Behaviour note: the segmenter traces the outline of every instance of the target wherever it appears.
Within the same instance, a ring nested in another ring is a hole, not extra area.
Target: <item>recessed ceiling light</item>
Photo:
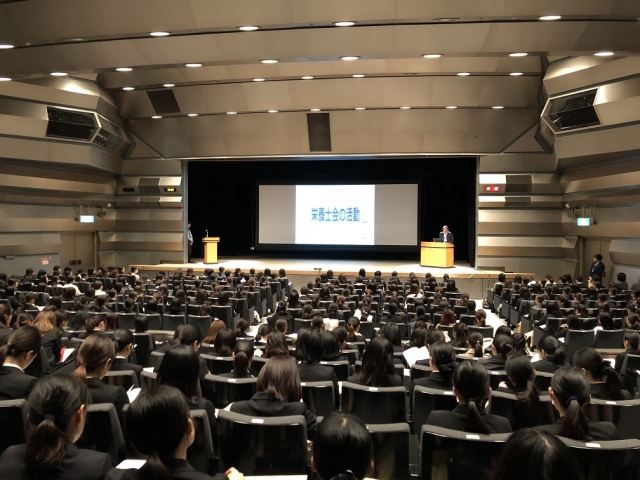
[[[520,52],[516,53],[512,53],[508,55],[511,57],[524,57],[528,55],[528,53],[524,52]]]
[[[254,31],[259,29],[259,27],[257,26],[242,26],[237,28],[240,30],[243,31]]]
[[[230,112],[225,112],[229,115],[234,115],[238,113],[234,111],[228,111]]]
[[[435,18],[434,21],[439,22],[452,22],[460,20],[460,18],[458,17],[445,17],[441,18]]]
[[[547,16],[543,16],[539,17],[539,20],[544,21],[551,21],[558,20],[562,18],[560,15],[545,15]]]
[[[363,74],[355,74],[351,76],[354,78],[362,78],[366,76]]]
[[[467,76],[472,75],[468,72],[461,72],[456,74],[459,76]]]
[[[355,25],[358,22],[352,21],[339,21],[332,24],[335,26],[342,27],[346,27]]]
[[[0,49],[10,49],[14,48],[14,45],[8,44],[0,44]]]
[[[67,76],[68,74],[64,72],[53,72],[52,71],[51,76],[57,76],[61,77],[63,76]]]
[[[421,56],[424,58],[429,59],[433,59],[442,57],[442,54],[434,53],[430,54],[425,54]]]
[[[363,107],[356,107],[355,110],[364,110],[367,108]]]
[[[314,78],[313,76],[308,76],[309,75],[305,76],[300,77],[304,80],[310,80]]]
[[[130,91],[134,90],[134,87],[123,87],[123,90],[126,91]]]
[[[278,113],[278,110],[268,110],[268,113]]]
[[[312,112],[319,112],[322,110],[319,108],[313,108],[309,110]]]
[[[162,87],[170,88],[175,87],[175,84],[171,83],[167,83],[162,85],[164,86]]]
[[[187,62],[186,67],[193,68],[202,67],[202,64],[200,63],[188,63]]]
[[[447,106],[446,109],[456,109],[459,107],[455,106]]]
[[[357,60],[361,57],[357,56],[341,56],[340,59],[346,61],[352,61]]]
[[[262,82],[266,80],[263,78],[254,78],[253,81],[256,82]]]
[[[0,82],[6,82],[11,81],[11,78],[7,77],[0,77]]]
[[[171,35],[168,33],[170,32],[159,31],[155,31],[150,33],[150,35],[154,37],[162,37]]]
[[[163,117],[159,115],[155,115],[150,118],[155,119],[160,119]]]
[[[410,106],[401,106],[400,109],[402,109],[407,110],[413,108]]]
[[[509,76],[520,76],[524,74],[521,72],[513,72],[509,74],[511,75]]]
[[[115,69],[117,70],[115,71],[122,72],[129,72],[133,70],[132,68],[128,67],[120,67]]]
[[[494,106],[491,108],[496,109],[502,109],[505,107],[503,106]]]
[[[611,51],[601,51],[603,52],[598,52],[593,55],[601,57],[613,56],[615,53]]]
[[[261,63],[266,64],[274,64],[279,62],[279,60],[275,59],[265,59],[261,60]]]
[[[199,115],[196,113],[189,113],[188,116],[191,117],[196,117]]]

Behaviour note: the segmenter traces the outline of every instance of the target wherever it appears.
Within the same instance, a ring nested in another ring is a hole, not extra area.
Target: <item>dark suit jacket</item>
[[[615,286],[618,291],[618,293],[620,293],[629,289],[628,284],[627,282],[616,282]]]
[[[14,367],[8,366],[0,366],[0,400],[6,400],[27,399],[31,391],[37,382],[38,379],[29,375]]]
[[[488,370],[505,370],[506,357],[502,355],[498,355],[488,358],[482,358],[477,361],[481,364]]]
[[[550,356],[545,358],[535,362],[534,361],[532,365],[535,370],[539,372],[551,373],[555,373],[558,367],[553,361]]]
[[[460,404],[452,411],[440,410],[442,411],[432,411],[426,421],[426,424],[459,431],[464,431],[464,427],[466,422],[467,406]],[[484,421],[488,424],[491,429],[492,433],[511,433],[512,429],[508,419],[495,415],[485,413],[484,409],[478,409]]]
[[[16,331],[11,328],[7,327],[8,328],[0,328],[0,346],[4,345],[7,341],[10,336]]]
[[[625,357],[629,354],[636,354],[634,349],[628,349],[625,351],[620,353],[616,356],[615,363],[615,370],[620,373]]]
[[[217,474],[212,477],[206,474],[198,472],[191,466],[187,460],[173,459],[165,463],[171,474],[172,479],[177,480],[228,480],[228,477],[222,473]],[[138,480],[138,470],[134,469],[123,470],[113,469],[105,478],[104,480]]]
[[[390,323],[405,323],[405,318],[399,315],[395,315],[391,316],[387,315],[384,315],[379,318],[380,323],[381,322]]]
[[[80,449],[73,444],[69,444],[64,458],[60,464],[60,474],[55,480],[102,480],[105,476],[112,468],[110,455],[92,450]],[[23,480],[26,476],[26,471],[24,457],[26,445],[10,446],[0,457],[0,470],[3,480]]]
[[[452,232],[449,231],[446,235],[446,242],[449,243],[454,243],[454,237],[452,233]],[[444,232],[440,232],[439,235],[440,240],[443,241],[445,240],[444,235],[445,235]]]
[[[605,265],[601,262],[594,262],[591,264],[590,271],[590,276],[592,276],[596,275],[600,277],[601,280],[605,271]]]
[[[595,383],[590,385],[590,389],[591,397],[596,399],[605,400],[614,400],[611,396],[607,388],[605,383]],[[631,400],[631,395],[628,391],[623,389],[622,392],[623,396],[623,400]]]
[[[110,403],[114,405],[119,416],[121,416],[124,405],[129,403],[128,397],[124,388],[117,386],[106,385],[102,380],[95,378],[88,378],[87,381],[89,391],[91,395],[93,404],[106,403]]]
[[[214,449],[217,448],[217,430],[216,421],[215,408],[211,401],[205,398],[201,398],[194,402],[188,400],[189,410],[205,410],[207,413]]]
[[[594,422],[587,420],[588,422],[590,435],[596,440],[619,440],[619,434],[615,425],[610,422]],[[555,424],[547,425],[543,425],[535,427],[536,430],[544,431],[558,436],[562,422],[562,417]]]
[[[42,336],[42,343],[41,345],[45,350],[48,361],[54,363],[58,363],[60,360],[61,351],[62,347],[62,332],[59,328],[54,328]]]
[[[412,386],[412,391],[414,386],[422,386],[424,387],[442,390],[452,390],[453,385],[451,378],[447,379],[442,373],[433,371],[428,377],[419,378],[413,381]]]
[[[403,379],[399,375],[395,374],[388,374],[390,382],[389,387],[396,387],[403,386]],[[362,382],[362,373],[357,373],[347,378],[348,382],[360,385],[364,385]]]
[[[281,416],[300,415],[304,416],[307,424],[307,435],[309,440],[313,440],[316,430],[316,416],[310,412],[304,402],[283,402],[265,392],[257,392],[251,400],[236,402],[231,405],[230,410],[233,412],[256,417],[274,417]]]
[[[122,371],[131,370],[135,372],[139,378],[142,371],[143,371],[143,367],[139,365],[132,363],[128,362],[127,359],[121,358],[115,358],[111,366],[110,371]]]

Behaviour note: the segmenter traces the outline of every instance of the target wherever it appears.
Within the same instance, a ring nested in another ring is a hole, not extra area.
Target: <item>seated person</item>
[[[627,330],[624,335],[623,346],[625,349],[625,351],[620,353],[616,356],[615,363],[615,367],[614,367],[617,372],[621,372],[625,357],[630,354],[633,355],[640,355],[640,335],[637,331],[633,331]]]
[[[143,367],[134,363],[129,362],[129,358],[134,348],[134,337],[131,331],[127,329],[119,329],[114,332],[113,339],[116,351],[116,356],[110,368],[111,371],[125,371],[127,370],[134,371],[139,378],[143,370]]]
[[[350,376],[347,380],[348,382],[366,386],[377,387],[388,387],[403,386],[403,380],[395,371],[393,356],[393,348],[389,340],[383,337],[375,337],[369,344],[363,355],[362,372]]]
[[[304,328],[298,331],[296,342],[296,355],[299,362],[297,365],[301,382],[333,381],[334,385],[334,391],[336,403],[339,407],[339,393],[337,377],[335,371],[332,367],[319,364],[324,354],[324,344],[320,332],[314,329]]]
[[[620,378],[617,372],[613,369],[609,363],[604,361],[601,355],[596,349],[589,347],[578,349],[573,355],[571,361],[572,367],[582,371],[590,385],[590,393],[592,397],[602,400],[631,400],[631,394],[627,391],[622,389]]]
[[[12,446],[6,449],[0,458],[0,470],[3,480],[22,480],[28,478],[69,480],[81,478],[85,480],[101,480],[112,468],[110,455],[92,450],[78,449],[74,444],[80,437],[84,429],[86,418],[86,407],[91,401],[87,388],[81,381],[66,375],[55,374],[43,378],[34,387],[28,402],[28,415],[29,433],[26,444]]]
[[[492,357],[488,358],[483,358],[477,361],[480,363],[488,370],[504,370],[507,359],[512,353],[514,349],[514,344],[511,338],[505,334],[496,333],[491,346]]]
[[[39,379],[23,372],[33,361],[40,350],[41,342],[41,335],[37,328],[30,326],[23,326],[16,330],[8,339],[7,343],[0,348],[0,384],[0,400],[8,400],[27,399]]]
[[[507,360],[506,365],[506,372],[512,386],[508,387],[503,381],[500,385],[499,391],[515,394],[518,399],[512,410],[513,419],[512,424],[512,429],[517,430],[524,428],[534,427],[539,424],[542,418],[542,407],[540,399],[540,394],[534,383],[535,375],[535,371],[529,358],[525,355],[514,355]]]
[[[85,326],[85,332],[80,333],[77,338],[83,339],[87,339],[89,336],[106,331],[106,323],[105,319],[100,316],[95,316],[87,318]]]
[[[230,378],[252,378],[253,376],[249,370],[254,358],[255,352],[254,345],[248,341],[239,341],[236,345],[233,354],[233,368],[232,372],[220,374],[219,376]]]
[[[450,344],[443,341],[439,341],[431,345],[429,362],[432,372],[429,376],[414,380],[412,384],[412,391],[416,385],[442,390],[452,390],[453,386],[453,373],[458,364],[456,361],[456,355],[454,349]]]
[[[535,370],[539,372],[554,373],[558,368],[569,365],[565,362],[566,356],[565,350],[560,345],[559,341],[554,336],[546,335],[539,341],[538,347],[540,360],[533,363],[532,365]]]

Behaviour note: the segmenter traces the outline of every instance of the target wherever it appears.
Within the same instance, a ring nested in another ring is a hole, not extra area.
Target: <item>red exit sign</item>
[[[485,192],[500,192],[501,188],[500,186],[485,186],[484,189]]]

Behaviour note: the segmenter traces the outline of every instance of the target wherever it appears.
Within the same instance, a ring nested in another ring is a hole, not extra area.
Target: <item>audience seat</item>
[[[84,431],[81,437],[75,444],[80,448],[87,448],[110,454],[113,467],[126,458],[126,453],[123,435],[118,415],[113,404],[107,403],[103,404],[95,404],[86,406],[86,423]]]
[[[305,320],[297,318],[293,318],[293,333],[296,333],[303,328],[311,328],[311,325],[312,321],[310,320]]]
[[[360,324],[359,333],[365,338],[369,339],[373,338],[375,331],[374,327],[374,323],[372,320],[371,322],[367,321],[361,321]]]
[[[623,343],[625,330],[621,329],[617,330],[600,330],[596,332],[595,338],[593,343],[593,347],[597,349],[611,348],[612,349],[623,348]]]
[[[164,356],[164,353],[155,351],[152,351],[149,358],[150,358],[150,362],[149,367],[153,367],[155,372],[156,371],[157,371]]]
[[[3,432],[0,436],[0,455],[7,448],[14,445],[22,444],[26,442],[26,427],[28,412],[28,405],[26,400],[22,399],[10,400],[0,401],[0,431]]]
[[[602,441],[596,440],[586,443],[563,437],[557,437],[570,448],[582,471],[585,479],[590,480],[638,480],[640,476],[640,440],[632,439],[613,441]]]
[[[517,406],[518,399],[515,394],[493,390],[491,394],[489,412],[506,418],[510,421],[513,431],[523,428],[529,428],[540,425],[548,425],[557,422],[557,415],[550,398],[548,395],[540,395],[542,410],[540,418],[533,418]]]
[[[163,330],[163,325],[162,318],[160,313],[156,313],[154,314],[139,314],[139,317],[146,317],[150,330]]]
[[[493,338],[494,336],[494,328],[490,326],[481,327],[477,325],[473,325],[468,327],[468,331],[470,335],[471,334],[475,332],[481,333],[484,339],[485,338]]]
[[[211,305],[211,317],[220,319],[220,320],[224,321],[228,328],[234,329],[233,320],[233,313],[232,309],[230,305]]]
[[[155,386],[157,382],[157,373],[153,372],[143,371],[140,376],[141,388],[145,391],[149,390]]]
[[[153,350],[155,346],[154,343],[154,336],[150,334],[144,333],[134,333],[134,345],[135,351],[136,363],[144,368],[149,367],[150,365],[150,357]]]
[[[540,372],[536,371],[536,376],[534,380],[534,384],[540,393],[548,393],[548,388],[549,388],[554,374],[546,372]]]
[[[203,409],[190,410],[190,415],[195,428],[195,438],[193,443],[189,447],[187,451],[187,459],[193,468],[200,473],[209,474],[214,473],[214,453],[212,433],[207,412]]]
[[[257,378],[262,368],[266,363],[269,359],[264,357],[260,357],[254,356],[253,360],[250,367],[250,372],[253,376]]]
[[[136,327],[134,325],[137,313],[117,313],[118,321],[118,328],[132,330]]]
[[[229,468],[233,466],[247,476],[270,475],[305,475],[307,471],[307,435],[306,422],[304,416],[292,416],[257,418],[223,410],[219,410],[217,420],[217,427],[219,451],[219,471],[224,472]]]
[[[432,371],[430,367],[426,365],[413,364],[410,370],[410,379],[413,384],[414,380],[430,376]]]
[[[413,390],[412,407],[412,418],[413,432],[417,435],[421,430],[422,426],[426,424],[426,421],[432,411],[437,410],[443,410],[452,411],[457,405],[457,400],[453,391],[446,391],[417,385]]]
[[[198,327],[202,334],[203,338],[207,337],[210,326],[212,322],[212,318],[209,316],[188,315],[187,319],[187,323],[192,324]]]
[[[573,354],[579,349],[586,347],[592,347],[594,342],[594,332],[589,330],[585,331],[581,330],[575,330],[569,329],[566,334],[565,343],[566,357],[568,362],[570,362]]]
[[[343,382],[342,387],[342,412],[351,413],[357,416],[367,424],[378,424],[399,423],[406,422],[406,389],[403,387],[369,387],[347,382]]]
[[[131,387],[135,388],[139,388],[138,378],[135,372],[131,370],[124,370],[120,371],[108,371],[105,375],[102,380],[106,385],[120,386],[124,388],[127,392]]]
[[[346,381],[350,374],[350,368],[349,361],[342,360],[340,361],[319,361],[320,365],[329,366],[333,368],[336,374],[338,381]]]
[[[397,423],[395,424],[373,424],[367,425],[373,444],[374,455],[375,473],[372,477],[378,480],[409,480],[411,477],[409,469],[410,431],[408,423]]]
[[[303,398],[302,399],[310,412],[319,417],[325,417],[335,411],[335,395],[333,382],[329,381],[321,381],[319,382],[301,382]]]
[[[633,355],[629,354],[625,356],[622,367],[620,372],[623,377],[622,379],[623,387],[626,391],[633,392],[637,385],[638,373],[636,372],[640,371],[640,355]]]
[[[462,314],[459,319],[460,323],[463,323],[469,326],[471,326],[475,325],[475,315],[467,314]]]
[[[163,330],[174,331],[178,328],[178,326],[186,324],[186,319],[184,314],[180,314],[174,315],[165,313],[163,317]]]
[[[224,357],[216,356],[212,355],[200,354],[200,357],[206,361],[209,369],[210,374],[215,375],[219,375],[224,373],[228,373],[232,372],[233,368],[233,357]]]
[[[442,428],[429,425],[424,425],[421,430],[420,455],[420,480],[427,480],[464,480],[468,479],[479,480],[490,480],[495,466],[510,435],[511,434],[493,434],[487,435],[470,433]]]
[[[225,408],[231,403],[244,400],[250,400],[256,391],[257,378],[253,377],[245,378],[233,378],[223,377],[216,375],[206,374],[205,381],[209,388],[205,388],[206,395],[216,408],[221,409]]]
[[[591,421],[606,421],[614,423],[618,429],[621,439],[640,439],[640,399],[616,401],[607,400],[603,400],[592,398],[589,405],[582,408]]]

